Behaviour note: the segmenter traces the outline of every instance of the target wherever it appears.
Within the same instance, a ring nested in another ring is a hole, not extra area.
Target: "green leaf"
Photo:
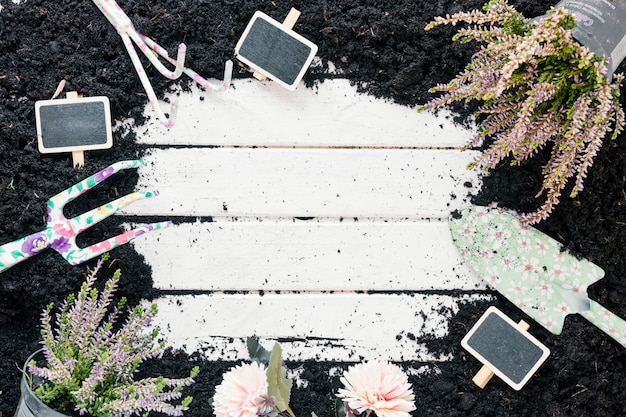
[[[187,396],[182,400],[181,405],[183,409],[187,409],[188,407],[191,403],[193,399],[191,396]]]
[[[337,398],[335,401],[335,417],[346,417],[345,406],[344,402],[341,398]]]
[[[267,374],[268,388],[268,395],[274,397],[276,401],[276,408],[281,412],[287,410],[293,415],[289,408],[290,395],[292,386],[292,380],[286,377],[286,369],[282,365],[282,349],[278,343],[275,344],[272,350],[266,374]]]
[[[13,259],[17,259],[21,257],[25,257],[24,253],[20,251],[15,251],[11,252],[11,257],[12,255]]]
[[[258,343],[259,342],[255,338],[247,337],[247,346],[249,355],[251,360],[267,366],[270,361],[270,352]]]

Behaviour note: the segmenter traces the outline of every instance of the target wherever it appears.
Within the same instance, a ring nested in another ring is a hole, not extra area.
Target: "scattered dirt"
[[[113,162],[140,157],[145,149],[135,143],[132,129],[117,130],[112,150],[87,152],[84,172],[73,170],[68,154],[42,156],[37,150],[33,103],[51,97],[61,79],[67,80],[66,91],[77,90],[89,96],[108,95],[115,120],[130,118],[142,124],[146,96],[117,33],[89,0],[24,0],[19,6],[8,0],[0,0],[0,167],[0,242],[4,243],[43,229],[46,199]],[[351,79],[363,92],[411,106],[427,101],[429,86],[450,80],[469,61],[473,45],[460,46],[451,42],[452,30],[444,27],[425,33],[422,27],[435,16],[481,7],[481,0],[312,0],[308,1],[164,0],[119,0],[139,31],[151,36],[172,53],[180,41],[188,44],[188,65],[208,78],[221,78],[224,61],[233,58],[233,48],[253,12],[260,9],[280,21],[293,6],[303,13],[295,29],[318,45],[321,63],[308,71],[304,81],[314,89],[326,79],[339,77]],[[448,337],[426,341],[433,352],[452,353],[454,360],[440,364],[402,363],[407,369],[428,366],[430,372],[411,378],[417,396],[417,416],[620,416],[626,414],[625,350],[577,315],[566,320],[563,334],[556,337],[535,325],[533,333],[551,349],[551,357],[521,393],[494,379],[483,391],[473,385],[470,378],[480,365],[458,346],[462,337],[488,304],[463,307],[451,320]],[[606,143],[598,155],[581,194],[574,200],[565,197],[550,219],[538,227],[606,270],[606,277],[590,289],[590,296],[621,316],[626,318],[626,256],[626,137],[623,133],[616,141]],[[58,301],[77,289],[86,268],[72,267],[51,250],[0,274],[0,416],[12,416],[19,397],[19,366],[38,345],[37,319],[45,303]],[[483,188],[473,201],[479,205],[495,202],[509,209],[530,210],[537,204],[534,197],[541,184],[541,157],[519,167],[501,166],[485,179]],[[203,370],[190,391],[195,398],[188,416],[212,416],[208,401],[229,362],[205,362],[200,355],[169,351],[162,362],[145,364],[144,371],[177,375],[199,361]],[[295,389],[291,404],[299,416],[308,416],[314,410],[319,417],[331,417],[338,378],[329,376],[329,368],[345,368],[347,364],[311,362],[289,363],[290,368],[302,368],[309,387]],[[120,293],[135,301],[154,298],[150,269],[130,245],[113,251],[114,268],[121,267],[124,276]],[[118,174],[68,207],[67,215],[75,215],[133,190],[138,178],[133,171]],[[123,219],[115,218],[93,228],[78,242],[84,245],[120,233]],[[552,2],[510,0],[526,16],[541,15]],[[159,97],[172,84],[150,68],[146,69]],[[495,304],[516,319],[522,314],[499,296]],[[473,103],[455,108],[461,122],[475,109]],[[246,70],[236,67],[234,77],[250,77]]]

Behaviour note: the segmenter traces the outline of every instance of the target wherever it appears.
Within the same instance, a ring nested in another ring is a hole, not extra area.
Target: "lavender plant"
[[[33,359],[27,366],[31,374],[42,379],[33,389],[38,398],[60,411],[74,411],[82,415],[88,414],[95,417],[108,417],[127,416],[154,411],[173,416],[182,416],[193,398],[187,397],[175,405],[170,402],[182,398],[182,388],[191,384],[198,371],[196,366],[188,378],[174,379],[159,377],[134,380],[134,374],[142,362],[149,358],[160,357],[165,347],[163,342],[155,343],[159,329],[147,331],[158,309],[154,304],[146,310],[139,306],[127,310],[125,297],[113,306],[113,298],[121,274],[118,269],[105,284],[102,293],[93,287],[103,262],[102,258],[87,277],[78,294],[69,296],[56,313],[53,327],[52,312],[53,304],[48,305],[41,317],[42,350],[46,361],[45,366],[39,366]],[[124,322],[119,322],[126,315]]]
[[[524,223],[533,224],[547,218],[559,202],[560,197],[569,182],[574,181],[569,195],[573,198],[583,189],[583,182],[605,137],[612,131],[611,139],[615,139],[624,126],[624,113],[619,102],[620,89],[623,78],[621,74],[608,77],[605,58],[596,56],[573,38],[571,31],[576,25],[574,17],[563,9],[551,8],[546,16],[536,21],[528,19],[503,0],[492,0],[483,6],[483,11],[460,12],[451,16],[437,17],[425,27],[427,31],[439,25],[465,23],[471,26],[459,30],[453,38],[463,43],[474,41],[483,44],[462,73],[448,83],[436,85],[429,91],[444,93],[419,109],[434,109],[458,101],[478,100],[483,102],[477,113],[484,116],[475,135],[465,148],[478,146],[487,138],[494,140],[468,168],[477,166],[485,170],[493,169],[503,160],[510,157],[512,165],[518,165],[544,148],[550,149],[549,160],[542,170],[544,178],[537,198],[545,193],[545,200],[535,212],[523,214],[519,217]]]

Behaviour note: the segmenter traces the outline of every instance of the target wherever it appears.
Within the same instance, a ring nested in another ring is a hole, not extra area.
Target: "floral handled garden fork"
[[[147,232],[163,228],[172,225],[171,221],[146,224],[85,248],[77,247],[76,238],[78,234],[111,215],[120,209],[139,199],[150,198],[158,195],[158,191],[141,191],[131,193],[70,219],[66,218],[62,212],[65,205],[121,170],[135,168],[145,163],[141,160],[130,160],[115,163],[52,197],[47,202],[47,228],[41,231],[0,246],[0,273],[15,265],[39,253],[45,249],[51,248],[58,252],[72,265],[77,265],[98,256]]]

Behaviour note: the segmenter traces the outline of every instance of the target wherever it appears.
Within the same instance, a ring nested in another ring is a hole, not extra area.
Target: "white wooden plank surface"
[[[168,344],[191,351],[201,350],[210,359],[240,359],[248,357],[244,341],[247,336],[257,336],[264,340],[287,339],[280,342],[284,350],[284,357],[294,360],[310,359],[344,361],[358,361],[363,358],[399,361],[417,360],[422,361],[444,361],[450,358],[429,352],[422,341],[424,336],[441,337],[448,333],[449,318],[463,303],[489,299],[482,295],[466,295],[458,298],[444,295],[434,296],[419,294],[362,294],[358,297],[349,293],[324,294],[316,293],[296,294],[292,293],[240,294],[218,294],[187,296],[166,296],[157,300],[159,314],[155,322],[162,328],[162,335]]]
[[[270,81],[264,82],[253,80],[234,80],[232,89],[219,93],[205,92],[194,86],[190,92],[170,94],[169,99],[177,103],[178,112],[175,125],[169,130],[164,128],[155,117],[152,108],[146,108],[146,115],[151,117],[150,121],[136,130],[138,143],[168,145],[303,146],[354,146],[459,147],[465,145],[471,134],[470,130],[455,126],[445,111],[437,117],[429,113],[418,114],[415,109],[395,104],[358,93],[347,79],[326,80],[314,89],[307,88],[301,84],[293,93]]]
[[[478,279],[461,260],[451,241],[447,223],[438,221],[403,221],[381,222],[347,220],[343,221],[304,221],[292,219],[238,220],[220,218],[213,222],[183,223],[161,233],[150,234],[132,243],[152,267],[155,287],[164,290],[208,290],[217,291],[240,290],[296,290],[339,291],[344,290],[411,291],[460,289],[464,290],[485,289],[483,281]]]
[[[424,337],[444,337],[451,314],[466,302],[486,299],[479,290],[486,288],[461,262],[447,230],[447,218],[451,210],[468,204],[466,194],[478,191],[480,177],[464,168],[475,154],[458,150],[473,132],[453,125],[445,115],[416,114],[415,110],[356,93],[346,80],[326,81],[313,90],[301,87],[293,94],[273,84],[239,79],[231,90],[221,94],[203,93],[196,89],[178,96],[179,117],[175,127],[167,131],[156,121],[138,129],[138,141],[152,147],[145,159],[148,165],[139,169],[139,189],[159,189],[158,198],[134,203],[121,214],[137,216],[184,216],[189,220],[158,233],[146,235],[132,243],[152,268],[155,285],[163,294],[156,301],[161,311],[157,319],[167,343],[192,351],[201,350],[211,359],[246,359],[245,337],[255,335],[266,341],[280,340],[287,358],[358,361],[364,358],[433,361],[448,360],[423,346]],[[464,295],[450,296],[447,291],[461,289]],[[211,215],[213,223],[196,220]]]
[[[473,154],[453,150],[353,149],[315,149],[186,148],[155,150],[145,158],[147,166],[139,168],[140,177],[138,188],[157,189],[160,193],[159,198],[135,203],[123,211],[128,214],[164,214],[176,216],[202,216],[226,214],[230,216],[309,217],[375,217],[390,218],[446,216],[451,208],[466,204],[464,197],[479,186],[476,172],[465,169]]]

